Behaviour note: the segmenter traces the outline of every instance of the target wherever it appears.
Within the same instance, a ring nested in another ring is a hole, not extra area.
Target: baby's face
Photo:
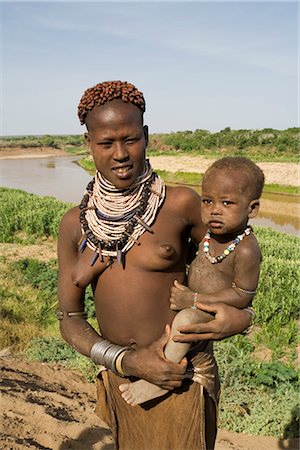
[[[202,184],[202,191],[201,214],[204,224],[215,234],[221,235],[234,233],[238,234],[245,229],[251,209],[249,194],[247,187],[249,182],[246,174],[241,171],[224,169],[212,169],[205,177]]]

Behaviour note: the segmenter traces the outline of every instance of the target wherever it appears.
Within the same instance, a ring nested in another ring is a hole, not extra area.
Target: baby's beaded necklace
[[[252,230],[251,227],[247,227],[242,234],[238,235],[233,241],[232,243],[227,246],[222,255],[220,255],[216,257],[212,257],[209,250],[210,244],[211,232],[212,231],[208,230],[204,238],[203,249],[205,255],[208,260],[213,264],[219,263],[230,254],[243,239],[250,234]]]

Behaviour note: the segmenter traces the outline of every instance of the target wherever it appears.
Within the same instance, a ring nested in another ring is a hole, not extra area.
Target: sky
[[[282,129],[299,126],[298,107],[299,12],[297,2],[289,1],[239,1],[232,2],[172,1],[131,2],[43,1],[26,2],[0,1],[1,25],[1,89],[3,98],[0,125],[0,135],[79,134],[85,131],[77,119],[77,105],[85,89],[105,80],[121,80],[131,82],[144,93],[146,104],[145,120],[151,133],[167,133],[182,130],[204,129],[214,132],[227,127],[234,129],[256,129],[269,128]]]

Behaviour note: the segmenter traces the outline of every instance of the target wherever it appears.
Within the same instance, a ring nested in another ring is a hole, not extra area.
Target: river
[[[81,157],[75,156],[61,156],[59,157],[33,158],[25,159],[9,159],[0,161],[0,185],[4,187],[15,188],[43,196],[47,195],[55,197],[61,200],[73,203],[79,203],[82,197],[85,187],[92,177],[75,162]],[[260,212],[257,218],[250,220],[253,225],[267,226],[286,233],[295,235],[299,235],[300,225],[300,208],[299,197],[293,196],[273,194],[267,194],[262,195]]]

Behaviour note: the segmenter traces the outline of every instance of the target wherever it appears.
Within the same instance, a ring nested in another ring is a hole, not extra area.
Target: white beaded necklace
[[[237,245],[247,236],[251,233],[252,229],[250,226],[244,230],[242,234],[236,236],[234,240],[228,245],[222,254],[215,257],[210,256],[210,242],[211,232],[212,231],[208,230],[204,238],[203,249],[205,255],[208,260],[213,264],[219,263],[223,261],[230,253],[234,251]]]
[[[87,246],[95,252],[90,264],[94,264],[98,257],[107,256],[118,259],[121,263],[124,254],[135,244],[139,245],[138,239],[146,230],[152,232],[151,227],[165,198],[165,186],[163,181],[157,174],[153,172],[150,163],[146,159],[144,171],[130,188],[119,190],[97,171],[95,177],[88,185],[80,207],[81,211],[80,218],[83,236],[80,242],[80,252]]]

